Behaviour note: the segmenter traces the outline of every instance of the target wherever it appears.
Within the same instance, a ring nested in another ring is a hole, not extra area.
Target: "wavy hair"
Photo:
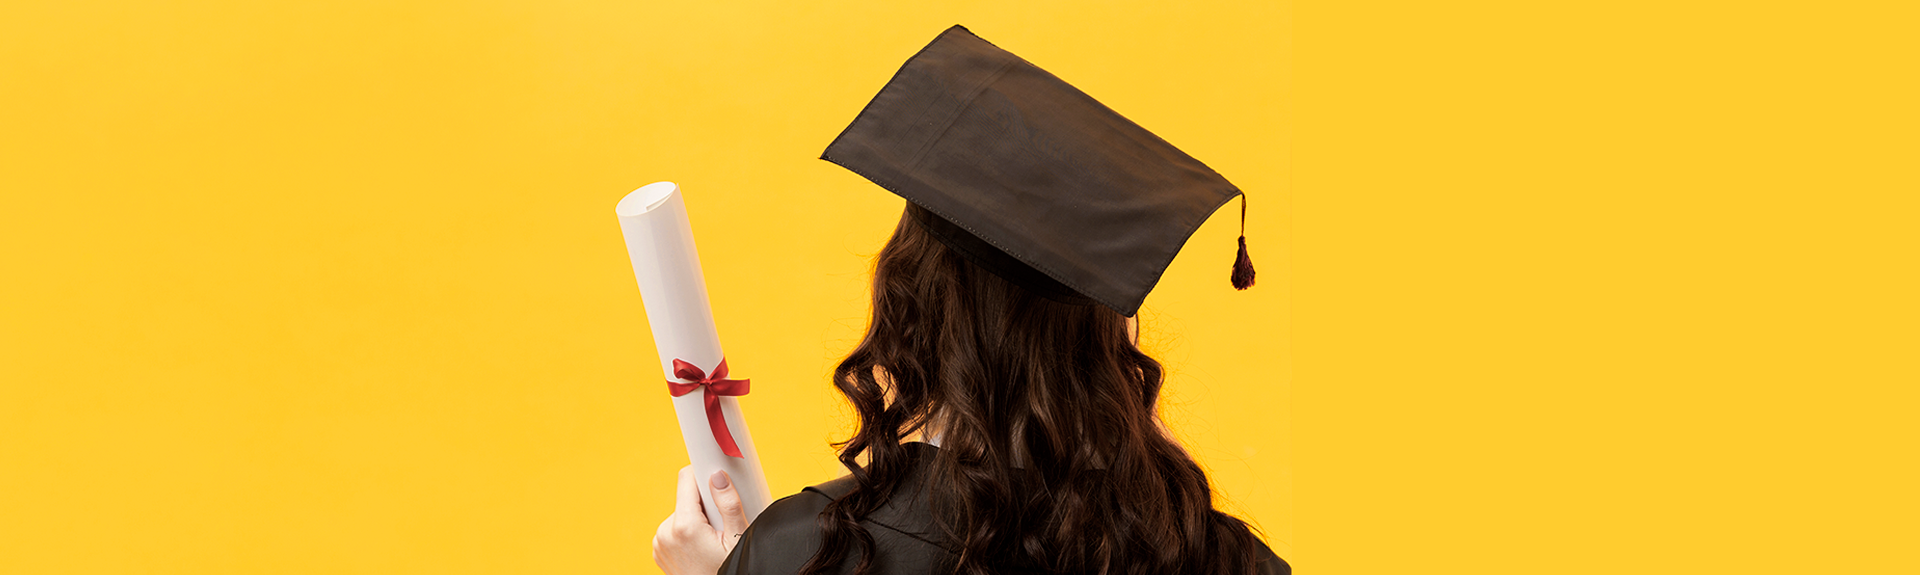
[[[823,545],[800,572],[810,574],[833,571],[858,550],[857,575],[873,572],[874,538],[858,521],[881,507],[914,467],[902,439],[919,431],[936,431],[940,447],[927,477],[933,520],[959,549],[952,573],[978,575],[1011,569],[1064,573],[1253,573],[1261,545],[1245,522],[1213,508],[1211,488],[1203,470],[1156,420],[1155,407],[1163,381],[1162,365],[1135,347],[1123,316],[1105,306],[1066,304],[1040,297],[968,261],[928,234],[916,220],[912,203],[874,263],[871,318],[864,339],[836,368],[833,382],[859,416],[858,431],[835,447],[858,486],[828,505],[818,519]]]

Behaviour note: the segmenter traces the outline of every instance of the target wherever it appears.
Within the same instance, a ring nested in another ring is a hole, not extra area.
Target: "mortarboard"
[[[1244,246],[1245,195],[1210,168],[1046,71],[983,40],[961,26],[951,27],[909,60],[821,155],[918,205],[909,211],[930,233],[970,261],[1044,297],[1071,303],[1099,303],[1132,317],[1178,251],[1209,215],[1238,195],[1242,198],[1242,234],[1231,280],[1238,290],[1252,285],[1254,274]]]

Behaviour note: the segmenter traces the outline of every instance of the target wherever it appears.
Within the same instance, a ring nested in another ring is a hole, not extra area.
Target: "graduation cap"
[[[962,26],[953,26],[912,56],[821,156],[909,200],[914,217],[935,237],[974,263],[1046,298],[1072,303],[1101,303],[1129,317],[1133,316],[1178,251],[1211,213],[1240,195],[1242,235],[1230,282],[1239,290],[1253,285],[1254,273],[1244,247],[1245,198],[1241,191],[1207,166],[1046,71],[976,36]]]

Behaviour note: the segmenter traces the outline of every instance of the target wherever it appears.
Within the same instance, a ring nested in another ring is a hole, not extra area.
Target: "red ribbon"
[[[705,386],[704,405],[708,422],[715,440],[727,456],[744,458],[727,426],[718,401],[720,396],[742,396],[749,393],[750,379],[726,379],[728,368],[724,357],[710,376],[696,366],[679,359],[673,359],[674,376],[692,383],[666,381],[672,397],[679,397]]]

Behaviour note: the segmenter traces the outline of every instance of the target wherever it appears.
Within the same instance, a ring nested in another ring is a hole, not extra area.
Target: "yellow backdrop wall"
[[[816,156],[910,54],[956,22],[1060,75],[1224,173],[1252,195],[1247,232],[1262,283],[1246,293],[1227,287],[1237,220],[1218,216],[1188,244],[1142,312],[1145,344],[1171,367],[1167,417],[1217,481],[1223,504],[1258,524],[1279,553],[1291,557],[1286,106],[1287,17],[1280,4],[983,2],[933,6],[672,2],[21,2],[0,8],[0,182],[5,188],[0,234],[0,573],[608,573],[652,570],[647,539],[671,506],[672,479],[685,459],[612,209],[627,190],[668,179],[684,187],[733,372],[756,382],[743,404],[776,495],[841,475],[828,444],[850,426],[825,377],[864,327],[866,271],[903,201]]]
[[[1215,476],[1227,506],[1254,520],[1305,573],[1916,573],[1920,351],[1920,176],[1913,3],[1837,0],[1823,3],[1450,1],[892,3],[386,2],[151,2],[15,0],[0,3],[0,573],[515,573],[652,571],[645,546],[683,459],[611,208],[624,191],[663,178],[684,184],[733,367],[757,385],[744,404],[777,491],[836,476],[827,445],[848,422],[823,380],[862,327],[865,271],[901,201],[815,156],[910,53],[956,22],[1045,66],[1212,165],[1251,193],[1250,241],[1262,283],[1246,293],[1225,288],[1235,226],[1223,215],[1204,226],[1146,304],[1146,344],[1173,367],[1169,419]]]

